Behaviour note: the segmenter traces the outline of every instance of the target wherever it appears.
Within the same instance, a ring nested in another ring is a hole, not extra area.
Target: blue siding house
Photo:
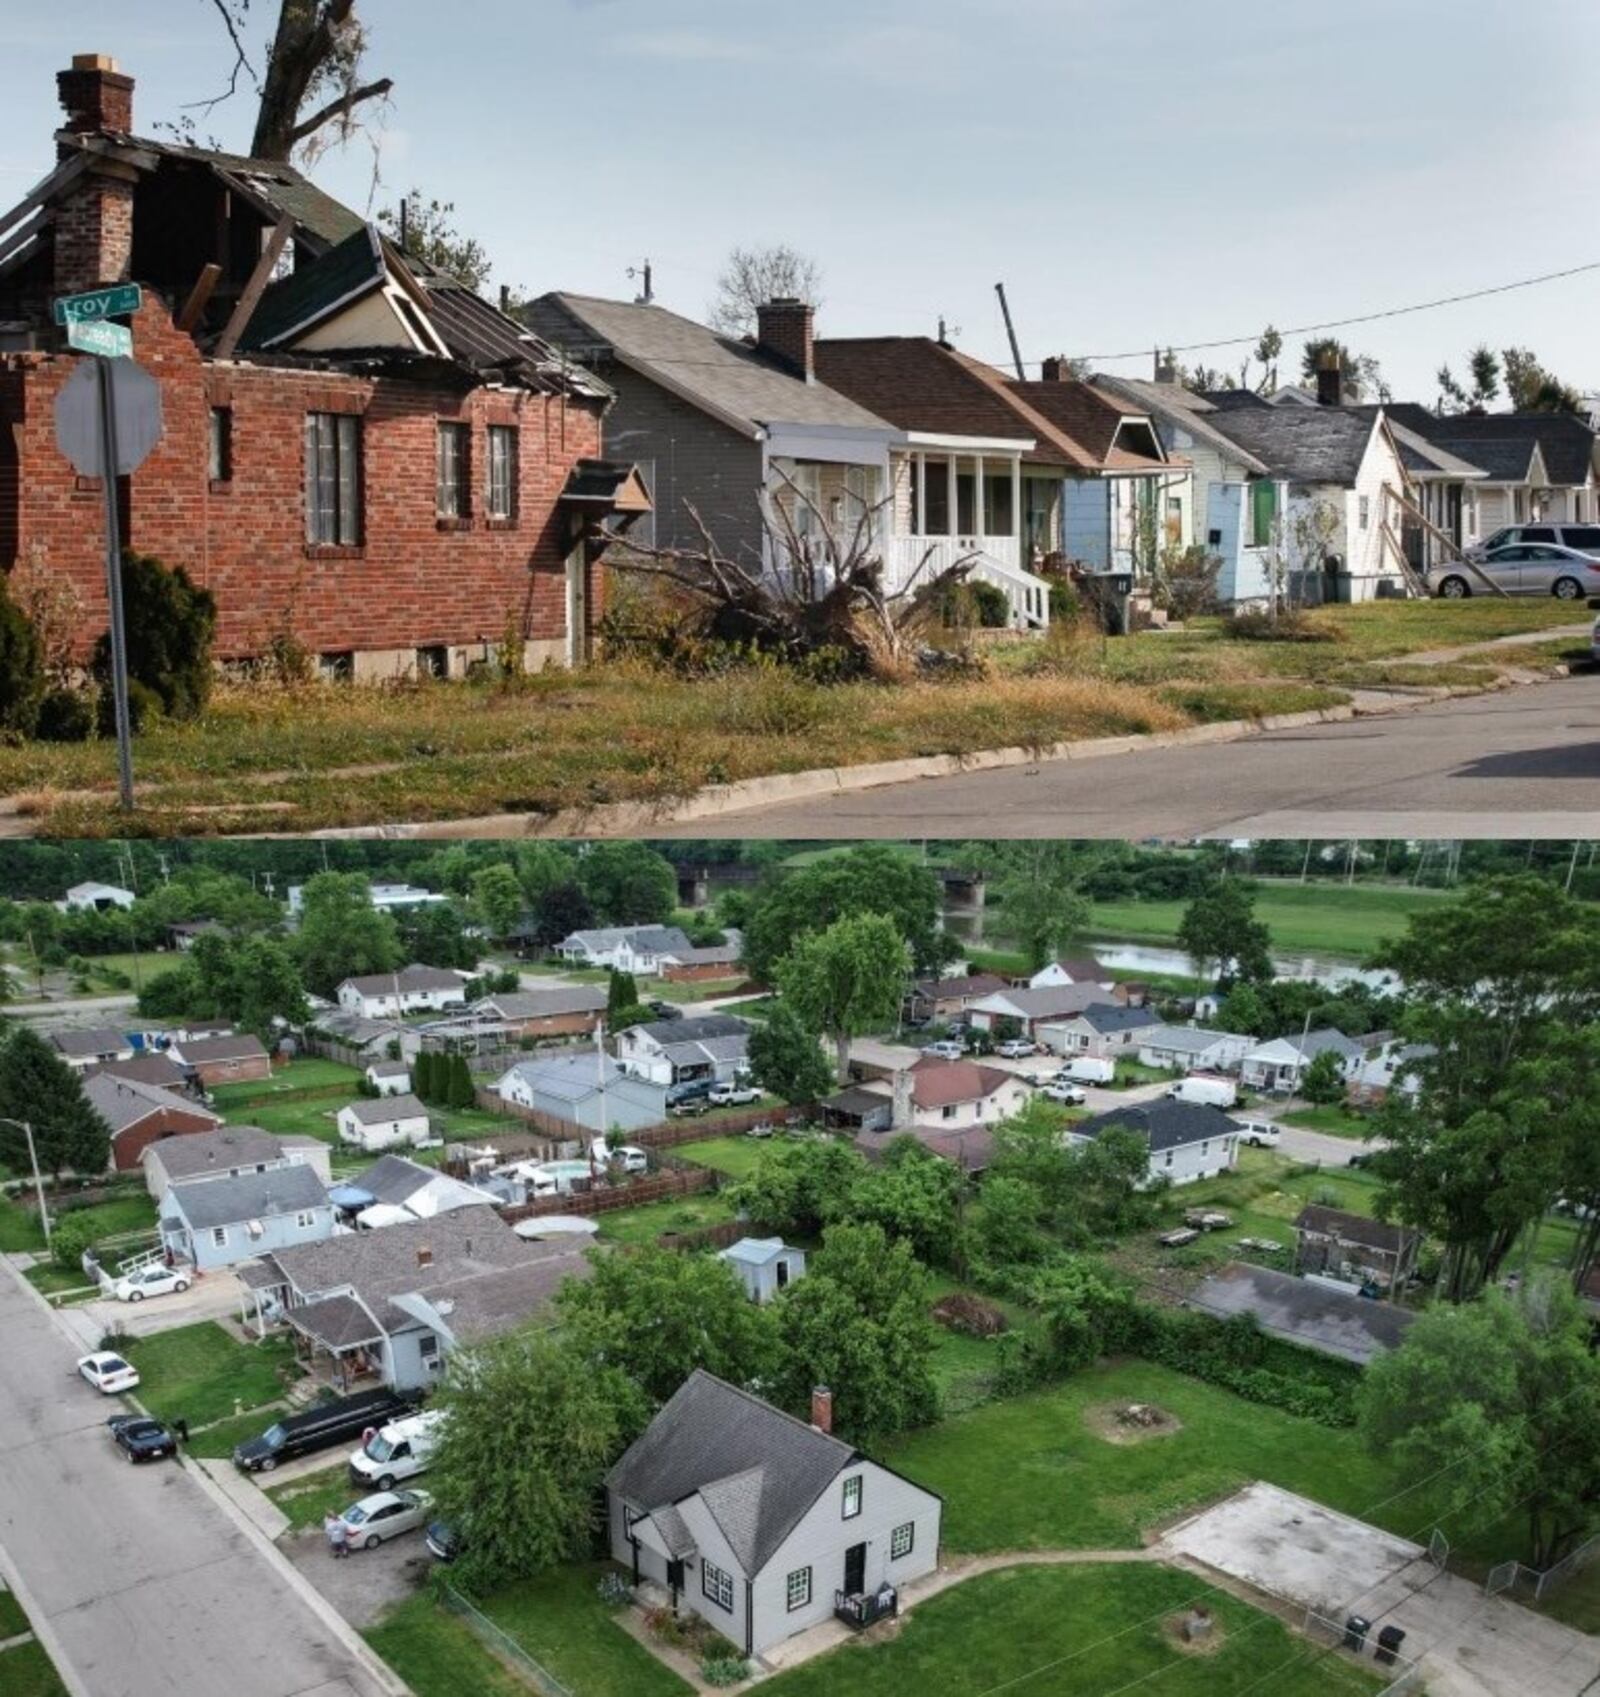
[[[232,1177],[206,1179],[169,1186],[161,1201],[159,1227],[164,1249],[173,1259],[206,1273],[277,1250],[327,1240],[334,1232],[334,1211],[320,1178],[310,1166],[295,1165]]]

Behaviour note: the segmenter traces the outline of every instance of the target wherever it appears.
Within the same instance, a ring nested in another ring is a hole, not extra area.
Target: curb
[[[1066,761],[1093,760],[1158,749],[1230,744],[1264,734],[1401,714],[1452,699],[1482,696],[1525,685],[1498,680],[1485,686],[1437,686],[1372,692],[1388,699],[1246,720],[1222,721],[1169,732],[1142,733],[1054,744],[1043,748],[1009,747],[764,776],[707,787],[687,797],[609,804],[548,814],[510,813],[450,820],[336,828],[300,834],[315,840],[436,840],[469,837],[479,840],[642,836],[655,826],[710,820],[770,804],[809,800],[917,781]],[[1537,683],[1571,675],[1565,665]]]

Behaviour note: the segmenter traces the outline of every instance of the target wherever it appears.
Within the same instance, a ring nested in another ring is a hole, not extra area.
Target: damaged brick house
[[[161,384],[166,436],[121,490],[125,545],[185,570],[218,601],[217,658],[246,661],[288,635],[318,659],[324,676],[460,675],[513,639],[530,666],[581,662],[604,603],[604,549],[649,502],[633,469],[601,460],[601,423],[612,392],[457,281],[399,250],[359,215],[328,197],[292,167],[133,135],[133,81],[102,56],[82,55],[57,79],[66,116],[53,171],[0,221],[0,570],[25,562],[70,581],[82,605],[80,647],[85,653],[105,625],[104,528],[97,482],[76,476],[54,444],[53,401],[76,363],[51,321],[52,298],[123,280],[142,284],[146,302],[132,323],[135,357]]]

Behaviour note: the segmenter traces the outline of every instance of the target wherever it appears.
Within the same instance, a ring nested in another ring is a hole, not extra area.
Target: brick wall
[[[273,366],[205,362],[189,337],[175,330],[164,302],[149,291],[134,326],[136,358],[162,383],[165,439],[131,480],[129,546],[184,568],[219,601],[218,658],[247,658],[287,630],[312,651],[409,656],[419,645],[450,647],[455,669],[493,650],[512,620],[538,659],[564,657],[566,625],[565,533],[556,503],[574,461],[600,453],[600,408],[555,396],[482,389],[463,395],[447,386]],[[84,603],[83,651],[104,628],[103,521],[97,483],[77,476],[54,446],[53,401],[76,363],[70,356],[0,355],[0,431],[16,433],[15,519],[6,520],[7,475],[0,458],[0,565],[40,547],[49,566],[70,576]],[[304,418],[313,409],[362,415],[365,535],[354,549],[316,549],[306,543],[304,509]],[[435,513],[435,436],[440,419],[466,423],[472,431],[472,512],[462,528],[442,529]],[[482,514],[487,426],[508,424],[519,428],[519,515],[513,522],[488,521]],[[215,485],[208,480],[211,406],[232,408],[232,479]],[[591,566],[588,602],[591,625],[603,612],[603,571]]]
[[[111,1147],[111,1166],[117,1172],[140,1171],[142,1151],[152,1143],[166,1137],[205,1133],[218,1129],[216,1121],[211,1115],[191,1114],[176,1109],[164,1110],[113,1137]]]

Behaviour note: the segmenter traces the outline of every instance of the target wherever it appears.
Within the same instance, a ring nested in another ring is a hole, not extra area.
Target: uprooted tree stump
[[[1164,1633],[1177,1649],[1188,1655],[1209,1656],[1219,1652],[1225,1637],[1220,1623],[1210,1609],[1203,1606],[1194,1606],[1167,1617],[1163,1624]]]
[[[1084,1421],[1097,1436],[1113,1444],[1130,1445],[1173,1435],[1182,1430],[1182,1421],[1158,1405],[1141,1403],[1111,1403],[1093,1405],[1084,1410]]]
[[[994,1338],[1009,1330],[1009,1320],[1003,1309],[994,1303],[966,1292],[954,1292],[943,1298],[933,1306],[932,1314],[937,1323],[949,1330],[980,1338]]]

